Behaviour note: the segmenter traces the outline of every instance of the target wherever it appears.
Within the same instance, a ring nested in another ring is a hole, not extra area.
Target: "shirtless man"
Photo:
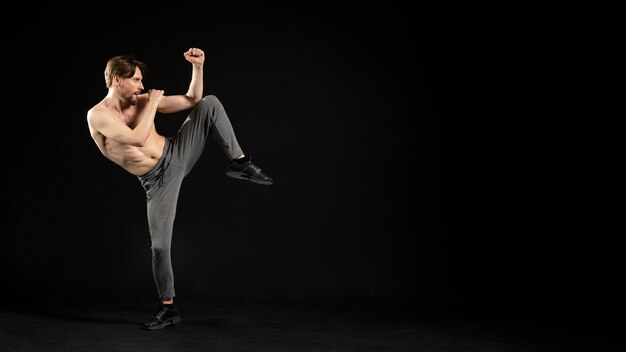
[[[209,136],[215,139],[223,149],[229,161],[226,172],[227,176],[264,185],[272,185],[273,179],[262,172],[241,149],[224,108],[214,95],[203,96],[203,76],[204,52],[197,48],[191,48],[183,53],[185,59],[192,64],[191,81],[187,93],[176,95],[165,95],[163,90],[151,89],[145,94],[142,80],[148,66],[131,56],[115,56],[108,61],[104,73],[108,95],[87,112],[87,120],[90,133],[98,148],[104,156],[138,178],[146,193],[147,205],[147,215],[151,240],[153,274],[160,302],[158,312],[143,324],[145,328],[152,330],[174,325],[182,320],[173,302],[175,296],[174,281],[170,252],[173,226],[179,192],[183,179],[191,170],[201,155]],[[157,113],[174,113],[189,109],[193,109],[176,134],[168,137],[159,134],[156,130],[154,121]]]

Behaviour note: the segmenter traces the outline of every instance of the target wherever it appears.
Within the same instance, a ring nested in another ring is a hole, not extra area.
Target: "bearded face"
[[[129,78],[121,79],[119,89],[119,94],[120,98],[130,105],[137,105],[137,96],[141,93],[144,88],[142,82],[142,77],[140,69],[137,67],[134,76]]]

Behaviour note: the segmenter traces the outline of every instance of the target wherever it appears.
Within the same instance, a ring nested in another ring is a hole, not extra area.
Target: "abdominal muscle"
[[[165,142],[165,137],[158,134],[154,129],[143,147],[138,147],[120,143],[116,141],[107,138],[102,135],[97,136],[96,139],[100,139],[97,143],[105,157],[117,164],[135,176],[140,176],[144,175],[154,167],[162,155]]]

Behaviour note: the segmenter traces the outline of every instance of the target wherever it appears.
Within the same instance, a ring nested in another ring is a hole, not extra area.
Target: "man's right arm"
[[[108,139],[112,139],[120,143],[138,147],[142,147],[147,140],[154,126],[154,120],[157,110],[158,103],[163,95],[163,90],[150,91],[149,97],[139,117],[139,122],[134,129],[129,128],[126,124],[116,118],[113,113],[105,108],[100,107],[89,111],[87,117],[88,123],[91,128],[103,135]]]

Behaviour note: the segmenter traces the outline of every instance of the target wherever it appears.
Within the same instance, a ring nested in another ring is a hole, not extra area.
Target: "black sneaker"
[[[161,329],[168,326],[172,326],[178,323],[182,320],[175,306],[171,305],[161,304],[159,306],[159,310],[154,316],[144,323],[144,328],[150,330],[156,330]]]
[[[246,161],[242,163],[237,162],[237,160],[234,160],[229,163],[227,170],[226,175],[233,178],[246,180],[250,181],[254,183],[265,185],[269,185],[273,184],[273,179],[265,175],[258,166],[254,165],[248,156]]]

